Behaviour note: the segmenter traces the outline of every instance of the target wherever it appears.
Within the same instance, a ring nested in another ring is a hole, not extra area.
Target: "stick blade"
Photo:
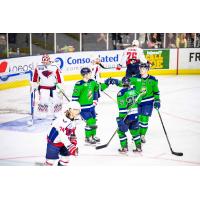
[[[172,151],[172,155],[173,154],[177,156],[183,156],[183,153],[181,152],[176,152]]]
[[[103,144],[105,145],[96,146],[96,150],[101,149],[107,147],[107,144]]]

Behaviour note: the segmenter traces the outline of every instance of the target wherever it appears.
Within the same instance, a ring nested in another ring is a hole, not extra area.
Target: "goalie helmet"
[[[81,110],[81,106],[80,106],[79,102],[75,101],[72,101],[68,103],[67,108],[69,109],[73,109],[81,111],[79,110]]]
[[[123,77],[122,79],[122,83],[123,87],[130,87],[130,79],[127,77]]]
[[[132,42],[132,46],[140,47],[139,46],[139,41],[137,40],[133,40]]]
[[[51,61],[50,60],[50,56],[48,54],[44,54],[42,57],[42,62],[41,63],[45,65],[51,64],[53,62]]]
[[[91,69],[87,67],[83,67],[85,68],[82,68],[80,72],[83,77],[85,75],[91,73]]]

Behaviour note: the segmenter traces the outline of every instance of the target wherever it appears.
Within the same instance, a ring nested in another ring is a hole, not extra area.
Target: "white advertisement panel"
[[[115,67],[119,62],[121,58],[121,55],[123,51],[98,51],[94,52],[90,51],[92,52],[78,52],[70,53],[54,54],[50,54],[51,61],[52,61],[60,68],[64,75],[65,74],[78,74],[80,71],[81,67],[88,67],[91,65],[91,61],[96,58],[100,57],[102,63],[106,68],[110,68],[109,71],[115,71]],[[38,56],[34,56],[15,58],[8,59],[2,60],[0,62],[0,73],[13,73],[24,72],[35,69],[34,68],[34,67],[41,63],[42,55]]]
[[[179,49],[179,69],[200,69],[200,48],[182,48],[184,49]]]

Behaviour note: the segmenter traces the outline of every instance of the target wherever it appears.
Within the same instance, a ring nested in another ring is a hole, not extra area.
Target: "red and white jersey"
[[[144,55],[144,53],[142,49],[138,47],[129,47],[124,50],[120,64],[123,66],[126,66],[131,63],[132,60],[135,60],[135,62],[147,63],[147,61]]]
[[[60,72],[57,66],[55,65],[39,65],[35,68],[33,78],[33,82],[38,82],[40,87],[42,88],[49,89],[54,88],[57,83],[61,83],[61,77]]]
[[[47,137],[48,142],[55,146],[60,147],[64,146],[66,147],[71,144],[70,137],[73,133],[74,136],[76,127],[75,124],[75,122],[70,119],[63,114],[63,115],[58,118],[53,122],[51,131],[50,132]]]
[[[91,65],[92,77],[90,77],[98,82],[100,81],[100,66],[97,64],[93,64]]]

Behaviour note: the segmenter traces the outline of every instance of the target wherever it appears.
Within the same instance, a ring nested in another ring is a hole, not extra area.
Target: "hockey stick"
[[[34,117],[35,103],[35,97],[36,89],[34,89],[31,93],[31,120],[27,122],[28,126],[32,126],[34,122]]]
[[[116,100],[105,92],[104,91],[100,91],[102,92],[111,99],[116,103],[117,103]]]
[[[177,156],[183,156],[183,153],[181,152],[174,152],[172,149],[168,136],[163,122],[161,115],[159,111],[159,109],[156,109],[158,113],[160,119],[164,132],[167,139],[167,141],[171,151],[171,153]]]
[[[60,84],[56,84],[56,86],[67,100],[69,102],[70,102],[69,98],[67,96],[64,91],[59,85]]]
[[[111,137],[107,143],[103,145],[97,146],[96,145],[96,150],[101,149],[107,147],[117,132],[118,131],[118,127]],[[135,101],[136,104],[139,99],[144,93],[143,91],[142,93],[140,93],[137,97]],[[125,121],[126,118],[131,110],[130,108],[128,111],[128,112],[124,118],[123,122],[124,121]]]

